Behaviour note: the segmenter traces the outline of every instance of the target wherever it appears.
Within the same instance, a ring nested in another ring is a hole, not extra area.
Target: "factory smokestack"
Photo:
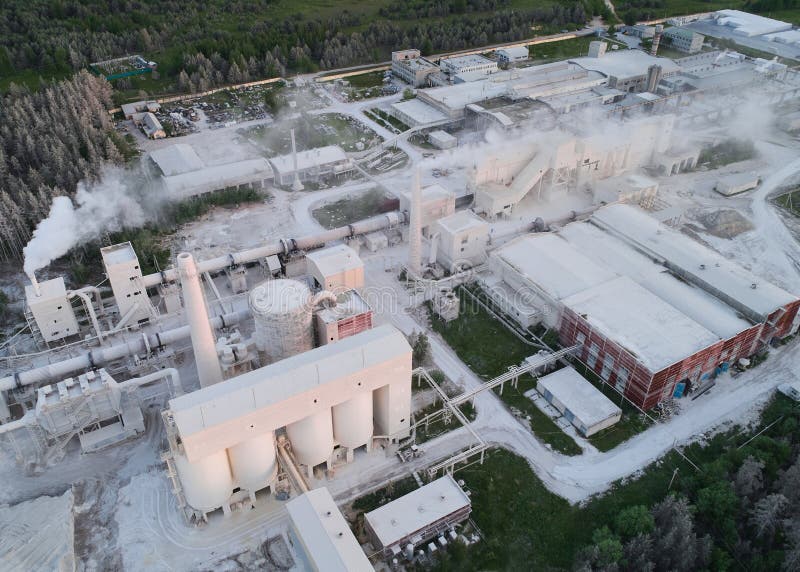
[[[296,148],[295,133],[294,129],[290,129],[291,136],[292,154],[293,160],[294,180],[292,186],[292,191],[302,191],[304,187],[301,182],[299,177],[297,152]]]
[[[184,305],[190,326],[192,346],[201,387],[205,387],[222,381],[222,375],[214,337],[209,318],[196,264],[193,255],[185,252],[178,255],[177,260]]]
[[[408,269],[413,277],[418,277],[421,272],[421,206],[422,200],[421,195],[420,174],[418,168],[414,174],[412,185],[412,191],[410,213],[409,248],[409,256]]]
[[[660,40],[663,33],[663,25],[657,24],[655,27],[655,31],[651,47],[651,55],[656,56],[658,51]]]
[[[35,276],[34,271],[30,270],[25,272],[30,280],[33,288],[37,297],[41,297],[41,292],[39,284]]]

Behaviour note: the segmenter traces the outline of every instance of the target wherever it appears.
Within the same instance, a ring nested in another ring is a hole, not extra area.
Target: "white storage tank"
[[[266,354],[270,363],[313,349],[312,306],[312,297],[309,289],[305,284],[295,280],[285,279],[265,281],[252,290],[249,297],[249,304],[255,320],[255,341],[257,349]]]
[[[240,443],[228,449],[228,456],[233,477],[240,488],[253,492],[265,488],[273,479],[277,470],[275,444],[273,431],[265,435],[260,435]]]
[[[299,463],[312,467],[328,460],[332,453],[334,445],[331,413],[331,409],[325,409],[301,420],[291,424],[286,427],[287,434],[292,446],[295,457]]]
[[[176,455],[174,461],[187,503],[193,508],[199,511],[208,512],[218,509],[226,503],[232,493],[233,487],[233,481],[226,451],[224,449],[205,457],[191,464],[184,455]]]
[[[332,407],[334,437],[341,446],[353,449],[367,444],[373,436],[373,400],[371,391],[363,391],[347,401]]]

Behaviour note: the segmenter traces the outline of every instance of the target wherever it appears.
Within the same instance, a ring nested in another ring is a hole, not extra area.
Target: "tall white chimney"
[[[293,161],[294,176],[294,180],[292,186],[292,191],[302,191],[304,187],[300,180],[298,170],[298,162],[296,146],[295,137],[295,133],[294,129],[290,129]]]
[[[408,270],[412,275],[412,277],[419,277],[421,270],[421,207],[422,201],[419,169],[416,169],[414,174],[412,186],[412,194],[411,198],[409,232],[409,253]]]
[[[201,387],[206,387],[222,381],[222,374],[213,333],[210,323],[199,275],[193,256],[189,253],[183,252],[178,255],[177,259],[184,304],[191,332],[191,340]]]
[[[35,275],[34,271],[29,271],[31,272],[26,272],[30,280],[36,296],[39,297],[41,296],[41,292],[40,287]]]

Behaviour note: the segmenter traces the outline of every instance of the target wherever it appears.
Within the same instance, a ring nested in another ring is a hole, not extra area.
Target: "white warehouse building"
[[[568,366],[537,379],[537,390],[551,404],[562,413],[567,420],[574,425],[583,436],[588,437],[618,422],[621,417],[621,409],[610,400],[598,389],[571,367]]]

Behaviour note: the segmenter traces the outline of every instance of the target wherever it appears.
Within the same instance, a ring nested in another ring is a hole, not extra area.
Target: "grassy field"
[[[464,480],[472,495],[473,519],[486,538],[464,551],[456,550],[447,554],[438,568],[442,570],[567,570],[572,568],[576,555],[581,547],[591,542],[592,531],[604,525],[611,525],[621,509],[635,505],[649,506],[661,500],[671,491],[692,495],[694,490],[713,477],[714,467],[723,455],[745,458],[747,451],[736,452],[736,448],[756,433],[758,429],[742,432],[738,429],[715,436],[703,446],[695,444],[686,448],[683,453],[701,468],[700,474],[676,452],[669,453],[658,462],[647,467],[638,479],[614,485],[610,491],[580,506],[574,506],[547,490],[523,459],[507,451],[494,450],[488,454],[484,465],[474,464],[455,473],[456,478]],[[792,434],[800,416],[800,410],[786,398],[778,395],[762,414],[762,428],[778,418],[783,422],[771,428],[751,446],[769,449],[770,443]]]
[[[429,423],[427,427],[423,425],[417,428],[416,433],[416,443],[421,444],[450,431],[460,428],[462,426],[458,419],[451,417],[448,423],[445,422],[444,417],[440,417]],[[425,416],[443,408],[441,400],[414,413],[414,417],[417,421],[421,419]],[[473,405],[468,402],[463,404],[459,407],[461,411],[469,421],[474,420],[477,413]]]
[[[391,209],[388,207],[391,200],[384,192],[376,188],[354,195],[350,195],[338,200],[324,205],[312,211],[312,215],[325,229],[332,229],[376,215]]]
[[[774,202],[788,212],[795,216],[800,217],[800,188],[797,188],[779,196],[774,199]]]
[[[475,304],[469,303],[466,297],[462,296],[460,317],[448,323],[431,314],[430,318],[433,330],[439,333],[465,364],[484,380],[489,380],[505,372],[509,366],[521,364],[526,358],[536,352],[535,348],[524,343],[507,329],[503,324],[485,310]],[[536,386],[534,378],[528,374],[520,378],[517,389],[508,384],[505,385],[501,399],[508,405],[517,409],[530,418],[530,427],[539,438],[559,452],[570,455],[580,454],[582,450],[570,436],[566,434],[523,393]],[[494,390],[499,394],[499,388]]]

